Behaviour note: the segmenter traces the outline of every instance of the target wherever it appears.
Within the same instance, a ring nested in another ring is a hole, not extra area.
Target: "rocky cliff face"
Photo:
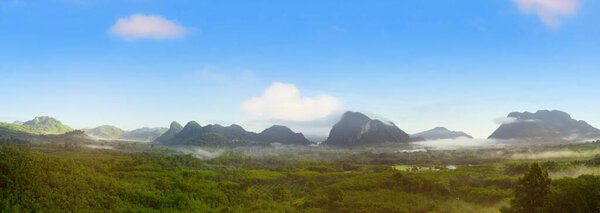
[[[394,143],[403,143],[410,142],[410,136],[393,124],[386,124],[378,120],[374,120],[359,112],[345,112],[340,121],[334,125],[330,132],[328,139],[323,143],[324,145],[341,146],[349,146],[373,144],[383,143],[387,142]]]

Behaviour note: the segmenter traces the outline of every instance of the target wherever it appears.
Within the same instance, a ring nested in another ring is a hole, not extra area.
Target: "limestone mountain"
[[[253,141],[257,136],[257,134],[253,132],[246,131],[243,127],[239,126],[240,125],[233,124],[227,127],[216,124],[215,126],[214,124],[214,129],[219,132],[226,137],[232,140],[240,140]]]
[[[469,138],[473,138],[473,137],[463,132],[459,131],[451,131],[446,128],[442,127],[436,127],[436,128],[411,135],[411,138],[422,138],[425,140],[429,140],[450,139],[455,139],[461,137]]]
[[[230,146],[234,143],[229,139],[221,134],[220,132],[216,131],[214,125],[208,125],[203,127],[195,121],[191,121],[186,124],[186,126],[170,140],[161,143],[167,145],[183,145],[206,146],[215,147]]]
[[[308,139],[306,139],[302,133],[296,133],[292,131],[292,130],[285,126],[278,125],[274,125],[260,132],[256,138],[257,141],[272,142],[276,142],[282,144],[306,145],[312,144]]]
[[[38,116],[31,120],[27,121],[22,124],[22,126],[25,126],[31,129],[36,132],[43,133],[51,133],[60,134],[68,132],[73,130],[71,128],[61,123],[61,122],[54,118],[47,116]]]
[[[233,145],[248,144],[251,142],[275,142],[283,144],[307,145],[311,143],[302,133],[296,133],[287,127],[278,125],[275,125],[259,133],[247,131],[241,126],[234,124],[227,126],[223,126],[218,124],[212,125],[208,125],[203,127],[195,121],[191,121],[182,128],[179,124],[175,122],[171,124],[171,128],[166,132],[154,141],[166,145],[185,145],[212,146]]]
[[[172,140],[175,136],[175,135],[179,133],[183,128],[178,122],[174,121],[170,124],[170,125],[169,129],[161,135],[154,140],[155,142],[162,143],[167,143]]]
[[[489,136],[489,138],[500,139],[532,138],[563,139],[567,138],[572,139],[580,139],[600,137],[600,130],[590,125],[585,121],[573,119],[568,113],[556,110],[540,110],[534,113],[526,112],[510,112],[507,117],[511,119],[512,121],[503,124]]]
[[[335,124],[331,130],[328,139],[323,143],[324,145],[343,146],[348,146],[363,145],[383,143],[387,142],[392,143],[406,143],[411,141],[409,135],[400,129],[393,123],[387,124],[379,120],[374,120],[361,113],[347,111],[349,112],[344,113],[340,121]]]

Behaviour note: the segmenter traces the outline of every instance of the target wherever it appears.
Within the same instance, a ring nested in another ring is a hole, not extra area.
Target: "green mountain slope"
[[[27,127],[35,131],[35,132],[44,133],[55,133],[60,134],[68,132],[73,130],[71,128],[63,124],[59,121],[54,118],[47,116],[38,116],[40,117],[36,117],[32,120],[24,122],[22,125]]]
[[[12,138],[10,137],[19,138],[28,137],[39,134],[37,132],[29,128],[30,127],[23,126],[16,124],[12,124],[8,123],[0,122],[0,138]]]
[[[136,129],[131,131],[125,132],[119,139],[131,140],[146,141],[152,141],[156,138],[157,138],[167,131],[168,129],[163,127],[151,128],[147,127],[143,127],[143,128]]]
[[[86,129],[85,131],[88,135],[100,138],[109,139],[119,139],[125,132],[125,131],[117,127],[109,125],[104,125],[91,129]]]
[[[164,143],[168,143],[184,128],[178,122],[174,121],[170,124],[170,128],[164,133],[158,137],[154,140],[155,142]]]
[[[186,145],[201,146],[218,147],[229,146],[234,145],[232,141],[216,130],[214,125],[210,125],[203,127],[194,121],[189,121],[186,125],[182,130],[169,140],[165,141],[161,140],[161,144],[168,145]]]

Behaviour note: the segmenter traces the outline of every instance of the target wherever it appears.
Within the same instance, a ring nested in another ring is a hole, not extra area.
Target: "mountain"
[[[167,143],[172,140],[175,136],[175,135],[179,133],[183,128],[178,122],[174,121],[170,124],[170,125],[169,129],[164,133],[155,139],[154,141],[160,143]]]
[[[225,127],[217,124],[215,126],[214,124],[214,129],[219,132],[226,137],[232,140],[241,140],[252,141],[257,138],[257,134],[253,132],[249,132],[244,129],[240,126],[235,124]]]
[[[22,126],[25,126],[37,132],[42,133],[53,133],[60,134],[68,132],[73,130],[71,128],[63,124],[59,121],[54,118],[46,116],[38,116],[40,117],[35,117],[33,120],[27,121],[22,124]]]
[[[326,145],[343,146],[366,145],[388,142],[395,143],[405,143],[410,142],[410,136],[407,134],[392,123],[390,124],[386,124],[379,120],[374,120],[361,113],[347,111],[349,112],[344,113],[340,121],[335,124],[331,130],[328,139],[322,144]]]
[[[15,121],[11,124],[23,125],[24,122],[20,121],[16,120],[18,121]]]
[[[178,123],[173,122],[170,129],[155,140],[155,141],[165,145],[187,145],[210,146],[236,145],[249,144],[246,142],[275,142],[283,144],[307,145],[312,143],[304,137],[302,133],[296,133],[287,127],[283,126],[275,125],[259,133],[247,131],[240,126],[235,124],[228,126],[216,125],[208,125],[203,127],[194,121],[190,121],[183,129]]]
[[[146,141],[152,141],[160,136],[168,130],[168,128],[160,127],[151,128],[147,127],[142,127],[144,128],[141,128],[126,132],[119,137],[119,139],[129,140]]]
[[[35,131],[34,130],[29,128],[29,127],[16,124],[12,124],[8,123],[0,122],[0,138],[24,138],[39,134]]]
[[[565,112],[555,110],[551,111],[547,110],[540,110],[534,113],[526,112],[510,112],[507,117],[511,119],[512,121],[503,124],[489,136],[489,138],[498,139],[532,138],[557,139],[563,139],[567,138],[574,139],[580,139],[600,137],[600,130],[590,125],[586,121],[572,119],[570,115]]]
[[[85,133],[91,136],[106,139],[118,139],[125,134],[125,131],[117,127],[109,125],[104,125],[91,129],[85,129]]]
[[[161,143],[168,145],[185,145],[206,146],[217,147],[228,146],[233,145],[233,142],[215,129],[214,125],[208,125],[204,128],[195,121],[191,121],[186,124],[186,126],[170,140]]]
[[[278,125],[274,125],[260,132],[256,138],[257,141],[272,142],[276,142],[282,144],[286,144],[291,145],[289,144],[300,145],[308,145],[312,143],[307,139],[306,139],[302,133],[296,133],[292,131],[292,130],[285,126]]]
[[[443,127],[436,127],[436,128],[418,133],[411,135],[411,138],[422,138],[425,140],[430,140],[449,139],[453,139],[461,137],[472,138],[474,138],[473,137],[463,132],[457,131],[451,131]]]

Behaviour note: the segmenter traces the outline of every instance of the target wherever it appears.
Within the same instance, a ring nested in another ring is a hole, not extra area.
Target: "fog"
[[[111,149],[111,150],[115,148],[111,146],[101,145],[85,145],[85,147],[95,149]]]
[[[414,142],[411,144],[415,145],[433,149],[450,149],[467,148],[478,147],[499,146],[503,146],[512,141],[510,140],[488,139],[475,139],[463,137],[453,139],[447,139],[433,140]]]
[[[193,148],[189,147],[191,148],[178,148],[177,151],[183,154],[190,154],[195,157],[197,158],[204,159],[204,160],[211,159],[221,156],[224,152],[225,151],[220,149],[212,152],[206,150],[201,148]]]
[[[565,149],[564,150],[552,151],[535,152],[529,153],[516,153],[511,156],[511,158],[516,160],[521,159],[533,160],[537,159],[541,159],[564,158],[585,158],[592,157],[600,153],[599,149],[583,151],[576,151]]]

